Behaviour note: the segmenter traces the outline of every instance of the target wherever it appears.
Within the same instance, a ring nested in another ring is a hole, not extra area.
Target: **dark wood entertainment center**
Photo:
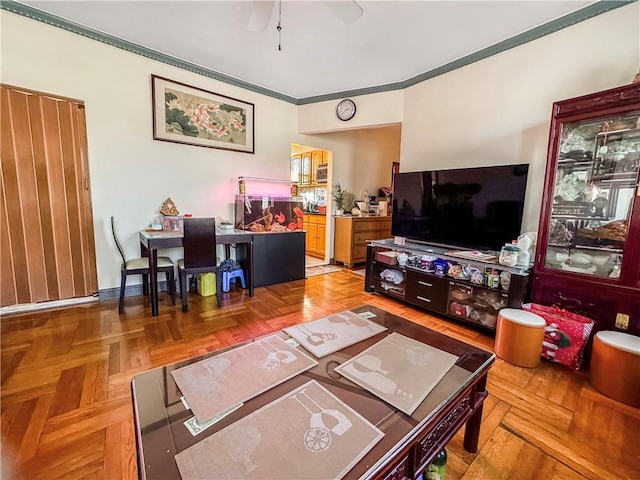
[[[496,259],[484,261],[451,254],[452,249],[407,242],[403,245],[394,244],[393,239],[372,241],[368,244],[366,266],[365,291],[380,293],[441,315],[458,320],[494,333],[498,310],[506,307],[519,308],[524,301],[527,292],[529,280],[529,268],[509,267],[497,263]],[[395,255],[389,252],[405,253],[410,258],[426,256],[443,260],[451,264],[465,265],[483,272],[487,269],[491,272],[496,271],[503,281],[491,284],[473,282],[468,279],[436,274],[435,270],[429,267],[425,269],[411,264],[401,265],[395,261]]]

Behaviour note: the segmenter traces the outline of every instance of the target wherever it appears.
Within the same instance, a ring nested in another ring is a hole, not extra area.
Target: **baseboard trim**
[[[101,301],[98,296],[90,296],[88,297],[81,297],[59,300],[46,301],[42,302],[25,304],[20,304],[12,305],[0,308],[0,316],[12,314],[24,313],[33,311],[72,306],[82,304]]]
[[[49,309],[73,306],[86,303],[119,299],[120,287],[100,290],[97,294],[93,296],[72,298],[67,299],[47,301],[36,303],[9,305],[11,306],[0,307],[0,316]],[[144,295],[143,294],[142,284],[127,286],[125,289],[125,297]],[[158,292],[167,292],[167,281],[158,282]]]
[[[119,286],[114,288],[106,289],[98,291],[100,301],[106,300],[119,299],[120,290]],[[143,295],[143,291],[142,284],[135,285],[130,285],[125,287],[125,297],[136,296]],[[159,281],[158,284],[158,291],[160,292],[167,291],[167,281]]]

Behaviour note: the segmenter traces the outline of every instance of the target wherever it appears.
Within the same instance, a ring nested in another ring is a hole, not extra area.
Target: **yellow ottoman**
[[[542,317],[533,313],[517,309],[507,308],[500,310],[498,317],[494,351],[497,356],[510,363],[523,367],[532,368],[538,366],[541,360],[542,345],[546,323]]]
[[[640,407],[640,337],[616,331],[600,331],[595,334],[594,339],[590,367],[591,383],[596,390],[611,398],[636,407]]]

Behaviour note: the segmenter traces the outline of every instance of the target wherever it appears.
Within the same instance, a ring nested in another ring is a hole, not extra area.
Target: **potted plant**
[[[226,231],[233,230],[234,228],[234,224],[231,222],[227,220],[222,220],[220,223],[220,228],[221,230]]]
[[[348,191],[348,190],[342,188],[340,184],[337,183],[333,185],[332,197],[336,206],[336,215],[342,215],[344,212],[345,197]]]

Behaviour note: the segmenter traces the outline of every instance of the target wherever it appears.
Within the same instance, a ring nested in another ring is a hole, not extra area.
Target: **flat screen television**
[[[529,164],[509,165],[414,172],[396,173],[393,178],[392,213],[392,235],[424,243],[478,250],[496,250],[520,236]]]

